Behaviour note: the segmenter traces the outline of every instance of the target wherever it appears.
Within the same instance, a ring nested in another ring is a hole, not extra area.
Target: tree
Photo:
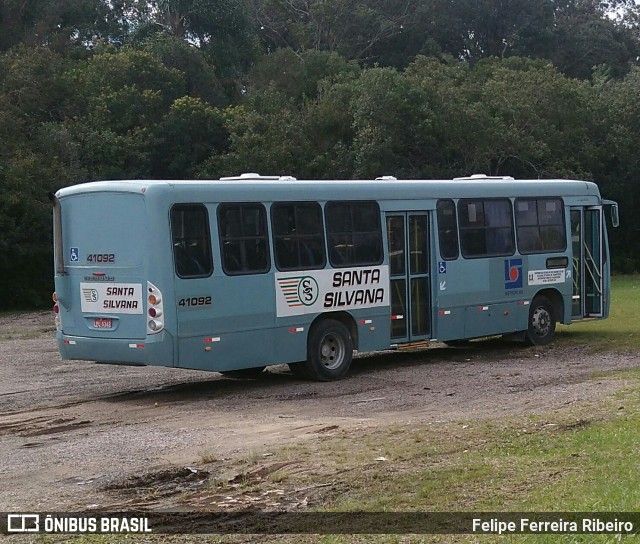
[[[355,134],[353,145],[355,177],[374,178],[383,175],[393,175],[397,177],[419,177],[421,171],[428,159],[430,144],[428,130],[424,130],[425,125],[430,125],[433,120],[429,96],[421,87],[397,71],[390,68],[373,68],[364,71],[357,82],[350,106]]]
[[[155,144],[154,130],[162,121],[172,103],[186,93],[185,81],[180,71],[165,67],[159,59],[147,52],[126,48],[117,52],[98,54],[85,63],[69,71],[65,77],[75,90],[73,107],[75,115],[66,120],[65,124],[79,145],[81,160],[90,179],[149,176],[152,168],[152,157]]]
[[[306,98],[316,98],[320,90],[320,83],[327,84],[327,80],[334,81],[343,77],[347,74],[354,75],[359,72],[359,67],[355,62],[347,60],[335,52],[308,50],[298,53],[289,48],[282,48],[262,58],[250,71],[248,79],[249,84],[248,89],[250,94],[262,91],[272,87],[287,96],[297,101],[301,101]]]
[[[298,52],[311,49],[336,52],[348,58],[371,63],[376,61],[373,51],[382,47],[393,37],[403,33],[405,26],[412,24],[412,17],[418,0],[339,0],[328,2],[317,0],[253,0],[253,16],[265,52],[272,52],[279,47],[288,47]]]
[[[299,175],[307,159],[313,155],[304,131],[300,110],[293,101],[272,87],[251,97],[246,106],[228,108],[225,112],[225,126],[229,132],[231,148],[228,153],[212,157],[202,166],[200,176],[214,178],[246,172],[257,172],[263,174],[280,174]]]
[[[611,232],[612,262],[616,270],[628,273],[640,271],[640,248],[638,244],[638,232],[640,228],[637,211],[640,201],[640,157],[637,152],[640,147],[640,103],[637,98],[640,92],[640,69],[636,67],[622,80],[611,79],[603,75],[594,82],[591,113],[597,120],[599,130],[592,135],[594,152],[591,156],[589,164],[604,196],[618,201],[620,205],[621,228]]]
[[[59,77],[69,64],[59,55],[43,47],[28,48],[23,46],[0,56],[0,139],[3,143],[0,150],[0,252],[4,256],[0,261],[0,307],[11,308],[43,304],[49,297],[52,286],[51,270],[50,207],[46,196],[49,191],[82,173],[74,143],[60,123],[65,113],[65,97],[70,90]]]
[[[331,3],[310,1],[255,0],[255,15],[265,49],[272,52],[274,48],[288,46],[297,51],[312,48],[339,52],[348,58],[357,59],[364,64],[404,68],[418,55],[434,56],[448,55],[472,64],[486,58],[520,56],[550,59],[563,73],[588,80],[595,66],[607,64],[615,77],[622,77],[632,64],[636,64],[640,51],[638,40],[638,24],[640,7],[631,0],[616,0],[605,3],[595,0],[568,0],[562,3],[551,0],[460,0],[434,0],[393,2],[391,6],[376,0],[354,4],[347,0]]]
[[[89,50],[101,40],[112,41],[114,37],[121,37],[123,30],[123,12],[124,4],[120,1],[109,2],[102,0],[4,0],[0,5],[0,51],[9,49],[21,43],[32,46],[46,46],[61,53],[72,52],[85,57]]]
[[[148,52],[161,61],[166,68],[177,70],[182,73],[186,87],[185,92],[192,97],[198,97],[206,102],[220,106],[228,105],[231,99],[216,73],[216,68],[203,52],[202,50],[180,39],[168,34],[156,34],[140,44],[140,49]]]
[[[481,173],[519,177],[589,177],[589,173],[581,166],[581,159],[588,154],[590,122],[588,111],[588,85],[566,78],[548,63],[518,58],[485,60],[468,69],[456,64],[439,63],[431,59],[419,58],[407,71],[409,77],[431,92],[434,101],[433,110],[439,112],[441,121],[433,124],[430,130],[437,142],[438,156],[453,176]]]
[[[630,24],[633,18],[633,12],[629,11],[618,20],[610,18],[604,11],[604,7],[598,2],[585,0],[574,3],[558,14],[556,27],[547,43],[531,49],[528,54],[548,58],[564,73],[570,76],[585,79],[590,78],[596,66],[607,65],[611,75],[618,78],[624,76],[633,64],[637,64],[640,48],[638,28],[635,24]]]
[[[182,179],[196,177],[200,167],[210,156],[226,152],[228,147],[228,134],[224,126],[224,118],[221,111],[198,98],[183,97],[174,101],[160,123],[153,132],[154,145],[151,160],[151,177],[163,179]]]
[[[130,19],[133,30],[131,34],[133,43],[139,43],[158,33],[167,34],[201,49],[216,68],[218,76],[225,80],[237,80],[246,71],[256,55],[256,45],[253,31],[244,0],[128,0],[131,2]]]

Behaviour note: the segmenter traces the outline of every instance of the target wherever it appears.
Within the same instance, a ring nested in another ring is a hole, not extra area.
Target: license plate
[[[108,329],[112,328],[112,319],[110,318],[94,318],[94,328],[101,329]]]

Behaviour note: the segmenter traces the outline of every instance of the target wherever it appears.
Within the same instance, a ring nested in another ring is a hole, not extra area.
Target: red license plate
[[[112,319],[110,318],[94,318],[94,327],[98,329],[108,329],[112,328]]]

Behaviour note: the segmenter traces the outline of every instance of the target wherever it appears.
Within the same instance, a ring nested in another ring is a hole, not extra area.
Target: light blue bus
[[[595,183],[569,180],[519,180],[481,176],[448,180],[400,180],[390,177],[358,181],[301,181],[288,176],[244,175],[212,181],[111,181],[87,183],[62,189],[52,196],[54,205],[55,305],[58,345],[63,358],[133,365],[158,365],[223,372],[237,377],[254,375],[270,365],[287,363],[296,374],[318,380],[335,380],[348,373],[354,351],[367,352],[437,341],[451,343],[492,335],[509,335],[535,345],[551,342],[557,324],[609,315],[610,272],[604,208],[610,207],[613,225],[617,224],[617,204],[602,199]]]

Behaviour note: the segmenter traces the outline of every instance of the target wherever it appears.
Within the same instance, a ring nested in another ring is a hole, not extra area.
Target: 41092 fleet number
[[[193,297],[180,299],[178,302],[178,307],[190,307],[207,306],[212,304],[212,296],[201,296],[199,297]]]
[[[87,262],[92,263],[115,263],[115,254],[111,253],[112,254],[89,254],[87,257]]]

